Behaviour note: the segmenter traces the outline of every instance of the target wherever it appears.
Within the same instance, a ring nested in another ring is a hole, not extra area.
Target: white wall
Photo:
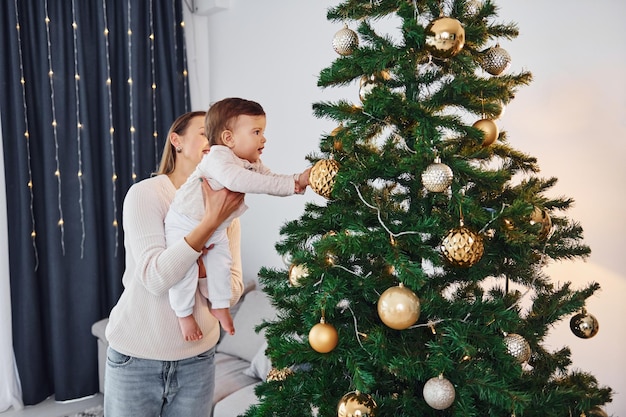
[[[539,1],[500,0],[500,20],[518,23],[521,34],[516,40],[499,42],[513,56],[512,70],[528,69],[534,74],[534,83],[520,90],[499,121],[500,128],[507,131],[511,142],[515,147],[537,157],[544,177],[555,176],[560,179],[553,194],[574,197],[577,205],[567,214],[583,224],[586,242],[594,251],[589,261],[554,265],[548,269],[555,282],[573,281],[574,285],[597,281],[604,289],[589,302],[588,311],[600,321],[600,333],[590,340],[577,339],[569,329],[569,319],[556,327],[548,342],[555,347],[570,346],[575,367],[591,372],[604,384],[617,390],[613,403],[606,408],[607,413],[626,415],[626,329],[620,320],[626,313],[626,267],[621,258],[626,242],[626,222],[624,218],[626,166],[622,159],[626,149],[626,39],[623,35],[623,20],[626,16],[626,3],[621,0],[599,0],[593,4],[565,0]],[[312,102],[343,98],[358,101],[358,85],[321,91],[316,85],[318,72],[337,57],[330,43],[340,24],[326,21],[326,9],[338,2],[329,0],[230,0],[230,9],[205,16],[187,16],[190,69],[193,109],[206,109],[211,102],[230,96],[239,96],[259,101],[268,113],[267,144],[263,161],[276,172],[287,173],[297,172],[306,166],[305,155],[318,149],[318,137],[336,127],[332,122],[313,118],[311,110]],[[242,217],[244,272],[253,277],[261,266],[284,267],[273,246],[279,238],[279,229],[285,221],[299,217],[305,201],[320,199],[310,189],[305,196],[280,198],[248,195],[247,201],[251,209]],[[394,30],[393,22],[381,22],[382,27]]]

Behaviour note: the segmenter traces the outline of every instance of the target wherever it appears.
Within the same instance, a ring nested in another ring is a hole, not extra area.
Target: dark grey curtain
[[[96,341],[90,331],[92,324],[107,315],[122,291],[121,278],[124,266],[123,231],[121,227],[121,207],[126,191],[131,184],[148,176],[156,169],[168,127],[175,117],[189,109],[181,0],[2,0],[0,4],[0,110],[5,162],[14,348],[22,385],[24,404],[35,404],[54,393],[57,401],[77,398],[98,392]]]

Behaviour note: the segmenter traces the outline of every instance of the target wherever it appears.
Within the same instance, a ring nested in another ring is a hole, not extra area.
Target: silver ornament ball
[[[494,47],[489,48],[486,50],[481,52],[480,64],[483,69],[490,74],[496,76],[502,74],[510,67],[511,59],[509,53],[498,45]]]
[[[599,330],[599,324],[596,318],[592,315],[583,310],[582,312],[575,315],[571,318],[570,323],[570,328],[574,335],[580,338],[587,339],[591,338],[597,334]]]
[[[423,391],[424,399],[431,408],[438,410],[443,410],[451,406],[455,399],[455,390],[452,383],[441,375],[440,376],[429,379],[424,386]]]
[[[334,37],[332,42],[333,48],[339,55],[346,56],[351,55],[358,46],[359,42],[358,35],[353,30],[349,29],[347,25],[344,25],[344,27],[335,33]]]
[[[528,361],[531,356],[531,350],[530,346],[526,340],[520,335],[511,333],[512,334],[507,334],[504,338],[504,340],[508,353],[515,357],[519,363],[523,363]]]
[[[453,172],[450,167],[445,164],[441,163],[440,159],[436,158],[433,164],[428,166],[421,176],[424,187],[431,192],[445,192],[453,181]]]

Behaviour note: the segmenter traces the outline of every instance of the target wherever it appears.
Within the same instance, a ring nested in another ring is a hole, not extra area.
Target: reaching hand
[[[296,192],[299,193],[303,193],[308,185],[309,185],[309,177],[311,169],[310,167],[303,172],[299,175],[296,185]]]

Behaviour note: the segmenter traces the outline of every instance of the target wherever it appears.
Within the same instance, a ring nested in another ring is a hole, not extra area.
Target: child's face
[[[262,115],[257,116],[241,115],[235,120],[232,132],[232,140],[230,148],[240,158],[245,159],[252,163],[256,162],[260,159],[266,140],[264,133],[266,125],[266,117]]]

